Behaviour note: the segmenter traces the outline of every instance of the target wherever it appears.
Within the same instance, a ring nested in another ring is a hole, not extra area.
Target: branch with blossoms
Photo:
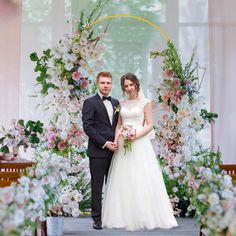
[[[158,97],[158,101],[161,106],[161,116],[155,127],[157,140],[158,153],[161,160],[166,177],[166,181],[178,183],[178,188],[183,190],[182,186],[184,186],[183,179],[186,174],[185,166],[192,154],[198,152],[201,144],[196,137],[199,131],[207,127],[217,118],[217,114],[213,112],[209,112],[204,108],[205,104],[204,103],[199,95],[199,86],[198,67],[193,65],[194,61],[195,50],[194,50],[188,63],[184,67],[177,51],[172,42],[168,41],[167,48],[161,52],[152,52],[150,57],[155,58],[159,56],[163,58],[162,75],[162,80],[160,86],[156,90]],[[173,192],[170,189],[172,203],[176,211],[179,212],[178,205],[184,194],[188,201],[188,192],[180,190]]]
[[[67,157],[74,147],[75,148],[80,149],[83,145],[84,143],[85,135],[82,129],[76,124],[71,124],[68,128],[68,130],[64,130],[64,133],[62,133],[62,130],[58,129],[55,124],[51,124],[47,129],[44,135],[45,140],[42,142],[45,142],[44,147],[54,153]]]
[[[36,80],[40,88],[40,92],[44,98],[48,107],[55,109],[55,113],[62,113],[67,112],[76,114],[80,113],[82,104],[87,95],[91,95],[90,76],[94,74],[90,64],[93,60],[97,65],[102,65],[104,64],[100,55],[104,52],[104,48],[97,43],[104,38],[107,26],[103,32],[95,35],[93,29],[89,26],[101,13],[104,2],[100,0],[85,21],[83,11],[81,14],[80,21],[75,23],[77,26],[74,32],[67,34],[60,40],[56,46],[51,49],[44,50],[42,57],[38,56],[36,52],[30,53],[30,59],[36,63],[35,72],[40,72],[36,79]]]

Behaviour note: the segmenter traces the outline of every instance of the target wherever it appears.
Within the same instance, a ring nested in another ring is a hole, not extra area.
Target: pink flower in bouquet
[[[173,71],[170,69],[166,69],[164,72],[164,74],[165,76],[171,78],[169,77],[173,77]]]
[[[163,96],[162,94],[162,98],[163,102],[167,102],[169,98],[169,95],[168,94],[164,94]]]
[[[67,145],[66,141],[62,140],[58,143],[58,145],[57,146],[60,151],[62,151],[66,149]]]
[[[181,98],[185,93],[185,91],[183,90],[178,90],[176,94],[177,96]]]
[[[173,83],[175,87],[179,87],[181,84],[180,80],[179,79],[175,79],[174,78]]]
[[[128,150],[129,152],[132,150],[131,143],[132,145],[132,140],[134,139],[136,135],[136,130],[130,125],[126,125],[128,126],[123,126],[121,130],[121,136],[123,137],[124,143],[125,155]]]
[[[186,85],[189,86],[193,83],[192,82],[191,80],[186,80]]]
[[[81,73],[77,71],[74,71],[72,74],[72,79],[76,81],[78,81],[81,77]]]
[[[180,98],[176,96],[172,96],[174,97],[171,97],[171,103],[177,105],[179,104],[181,100],[180,99]]]
[[[171,130],[174,128],[174,124],[173,120],[169,120],[168,123],[168,129]]]
[[[162,117],[163,120],[167,120],[168,119],[168,115],[166,114],[165,113]]]

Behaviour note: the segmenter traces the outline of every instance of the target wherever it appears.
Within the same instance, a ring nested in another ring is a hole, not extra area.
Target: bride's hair
[[[125,80],[129,80],[134,83],[138,93],[140,89],[140,83],[138,79],[135,74],[131,73],[128,73],[124,75],[121,77],[121,88],[124,94],[125,90],[124,85]]]

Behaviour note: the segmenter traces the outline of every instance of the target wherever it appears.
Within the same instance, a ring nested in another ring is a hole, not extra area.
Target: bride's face
[[[124,88],[125,92],[129,95],[127,96],[134,98],[132,97],[137,97],[138,91],[137,93],[137,89],[135,83],[130,80],[126,79],[124,82]]]

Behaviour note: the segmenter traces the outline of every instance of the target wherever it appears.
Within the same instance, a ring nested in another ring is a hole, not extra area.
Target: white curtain
[[[211,82],[211,110],[217,112],[219,116],[212,130],[213,139],[212,139],[214,148],[219,147],[222,154],[223,161],[226,163],[236,163],[236,108],[235,110],[236,102],[236,46],[235,42],[236,34],[236,16],[235,12],[236,6],[236,1],[232,0],[211,0],[209,3],[209,16],[210,50],[210,60]]]
[[[48,118],[50,115],[50,111],[43,111],[41,106],[37,105],[42,102],[41,96],[35,98],[35,95],[39,95],[36,91],[41,90],[36,84],[36,78],[38,74],[34,72],[35,63],[31,61],[29,57],[30,53],[35,52],[41,57],[43,51],[56,45],[66,32],[71,31],[71,24],[66,23],[71,16],[70,1],[58,0],[22,0],[22,29],[21,33],[22,37],[21,41],[20,74],[20,88],[19,117],[25,119],[40,120],[44,123],[48,123]]]
[[[9,126],[9,121],[13,118],[18,118],[19,108],[19,85],[20,63],[20,54],[21,32],[21,1],[14,1],[1,0],[0,3],[0,128],[2,125]]]

